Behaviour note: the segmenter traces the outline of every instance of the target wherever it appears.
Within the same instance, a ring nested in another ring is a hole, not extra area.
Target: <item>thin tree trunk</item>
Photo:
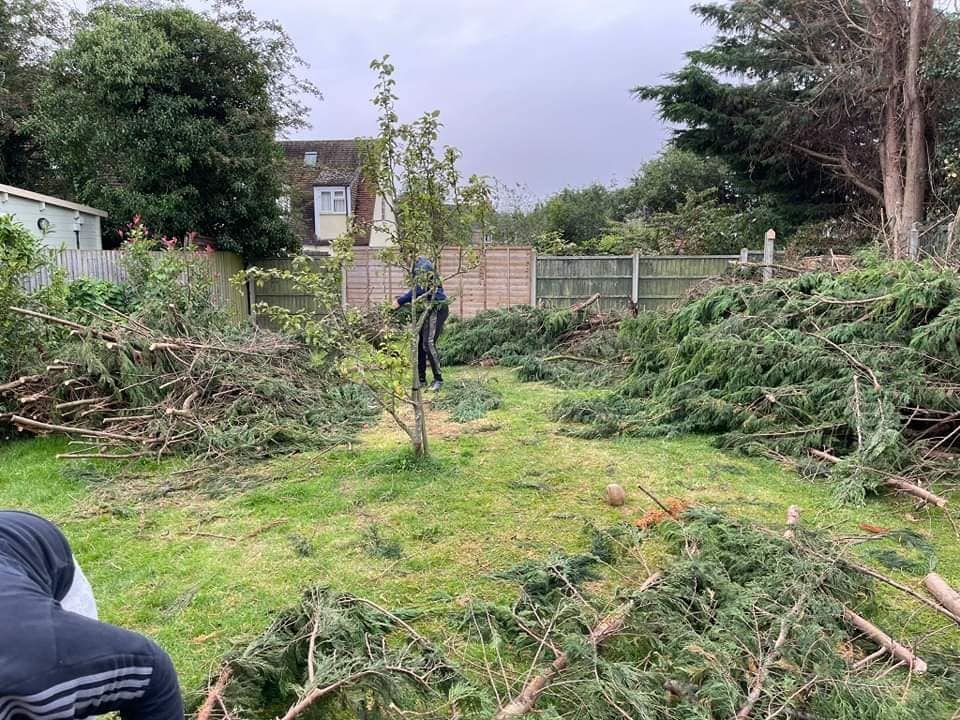
[[[412,372],[412,378],[411,401],[413,405],[414,413],[413,436],[412,441],[414,453],[419,457],[427,456],[428,451],[426,439],[426,427],[423,403],[423,389],[419,379],[418,363],[419,341],[418,323],[413,320],[414,336],[411,342],[411,356],[410,361]],[[413,316],[416,317],[416,311]]]
[[[423,389],[419,378],[418,359],[420,344],[420,333],[425,320],[425,315],[419,318],[416,306],[416,286],[414,285],[411,304],[412,318],[411,322],[412,332],[410,364],[413,378],[411,395],[414,411],[414,430],[413,447],[415,454],[419,457],[426,457],[429,453],[426,416],[424,404]]]
[[[909,233],[913,223],[923,219],[928,179],[928,168],[926,139],[927,135],[927,113],[921,97],[920,63],[922,51],[928,42],[933,0],[911,0],[909,28],[905,74],[903,85],[904,144],[905,150],[904,187],[903,207],[898,238],[902,256],[906,255]]]
[[[885,221],[890,238],[890,252],[893,258],[899,258],[906,244],[902,239],[902,215],[904,195],[901,161],[901,137],[895,91],[891,87],[884,104],[881,133],[880,154],[884,202]]]

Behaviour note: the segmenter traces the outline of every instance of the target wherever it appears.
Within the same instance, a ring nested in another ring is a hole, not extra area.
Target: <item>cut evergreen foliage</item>
[[[391,560],[399,560],[403,555],[403,551],[400,543],[396,538],[385,536],[382,534],[378,525],[374,524],[364,528],[362,535],[362,543],[364,548],[367,553],[374,557]]]
[[[7,419],[22,429],[37,433],[58,432],[90,442],[88,447],[76,447],[69,457],[105,457],[112,460],[158,457],[170,452],[192,455],[229,456],[233,460],[327,447],[348,441],[377,412],[366,389],[317,370],[304,343],[244,327],[219,331],[201,327],[191,334],[171,336],[155,332],[136,317],[113,315],[93,319],[88,325],[72,324],[75,332],[35,375],[26,375],[0,388],[15,398],[17,411]],[[54,324],[71,321],[48,318]]]
[[[537,717],[603,720],[622,718],[730,720],[751,703],[747,717],[770,717],[905,720],[918,717],[947,717],[957,698],[956,672],[948,658],[934,657],[927,680],[906,681],[905,671],[891,673],[886,662],[856,666],[877,648],[843,620],[845,607],[860,612],[871,607],[873,580],[848,569],[835,543],[800,526],[789,541],[777,530],[738,522],[713,509],[696,508],[643,530],[624,526],[584,529],[592,552],[575,555],[555,553],[543,561],[530,560],[496,576],[519,587],[515,602],[474,602],[456,612],[456,635],[434,642],[411,625],[426,614],[415,609],[389,610],[364,599],[323,588],[311,588],[298,606],[280,614],[261,636],[228,656],[216,683],[212,677],[198,720],[313,717],[380,719],[461,717],[465,720],[491,719],[521,687],[563,655],[566,660],[536,696]],[[623,586],[614,601],[595,595],[603,564],[618,563],[633,544],[650,541],[659,547],[664,563],[655,583],[640,584],[639,569],[620,562],[615,574]],[[588,641],[597,626],[618,616],[602,643]],[[436,602],[431,602],[430,629],[437,631]]]
[[[422,709],[427,699],[439,704],[454,687],[455,674],[439,652],[409,628],[399,614],[391,613],[352,596],[317,586],[307,591],[299,605],[280,614],[264,633],[226,659],[219,683],[212,688],[222,705],[215,701],[202,707],[197,718],[233,718],[237,720],[304,716],[310,718],[329,717],[362,718],[400,717],[397,708]]]
[[[521,583],[521,598],[515,605],[472,608],[476,627],[487,637],[514,644],[521,656],[518,664],[534,666],[531,683],[548,676],[547,688],[537,696],[536,710],[544,717],[602,720],[627,717],[711,720],[745,717],[883,718],[888,720],[945,715],[955,702],[948,667],[937,665],[935,685],[905,690],[901,677],[882,676],[886,664],[855,669],[853,664],[877,650],[869,641],[853,641],[857,634],[844,623],[844,608],[870,604],[871,581],[846,570],[834,546],[818,535],[801,529],[792,542],[779,533],[735,521],[714,510],[697,508],[645,531],[645,537],[666,544],[670,555],[657,581],[642,592],[628,586],[622,589],[620,610],[609,613],[596,609],[588,591],[529,581],[530,572],[514,574]],[[588,643],[589,633],[619,613],[618,632],[606,636],[603,645]],[[566,657],[558,676],[556,660],[561,650]],[[516,710],[501,716],[520,717]],[[752,711],[739,715],[748,704]]]
[[[566,387],[601,386],[611,384],[622,377],[624,368],[620,361],[623,355],[618,331],[619,317],[580,311],[575,313],[568,309],[550,310],[525,305],[482,312],[472,319],[452,323],[440,340],[440,351],[445,363],[453,364],[492,363],[516,367],[520,379],[524,381],[543,381]]]
[[[439,349],[445,362],[452,365],[464,365],[474,363],[486,358],[505,361],[528,355],[552,346],[560,336],[574,328],[576,319],[573,314],[566,310],[553,311],[527,306],[514,306],[506,308],[485,311],[468,320],[451,322],[440,339]]]
[[[445,385],[442,392],[432,400],[433,407],[448,412],[452,420],[462,423],[476,420],[485,416],[488,412],[499,408],[502,403],[502,393],[489,382],[481,380],[459,380]]]
[[[949,452],[960,437],[960,279],[955,272],[924,263],[887,262],[867,257],[857,269],[838,275],[817,272],[768,284],[724,284],[666,314],[644,313],[621,323],[621,335],[633,362],[628,376],[615,390],[598,398],[566,400],[555,409],[557,418],[587,425],[577,433],[595,437],[621,434],[660,436],[682,433],[719,433],[719,445],[788,459],[812,474],[830,475],[842,499],[861,500],[867,492],[904,480],[956,480]]]

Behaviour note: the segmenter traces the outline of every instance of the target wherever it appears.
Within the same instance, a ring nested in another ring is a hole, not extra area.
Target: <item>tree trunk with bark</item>
[[[887,83],[880,121],[879,155],[883,192],[884,209],[890,255],[896,259],[909,257],[909,241],[912,225],[923,220],[929,182],[928,143],[930,120],[923,89],[921,64],[923,53],[930,43],[933,20],[933,0],[899,0],[894,3],[869,3],[875,42],[881,55],[881,81]]]
[[[414,413],[413,433],[411,439],[414,452],[418,457],[426,457],[429,453],[426,413],[423,388],[419,378],[418,360],[420,341],[420,333],[425,317],[418,317],[415,300],[412,304],[413,310],[411,349],[410,363],[412,371],[412,380],[411,401]],[[416,293],[414,287],[414,298]]]

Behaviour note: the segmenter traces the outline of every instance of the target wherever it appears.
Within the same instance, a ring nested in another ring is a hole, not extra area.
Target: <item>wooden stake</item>
[[[907,664],[914,673],[921,674],[927,672],[927,664],[913,653],[910,649],[894,640],[888,635],[867,620],[848,609],[844,607],[844,619],[889,652],[899,660]]]
[[[947,583],[943,577],[935,573],[930,573],[925,578],[924,583],[929,592],[946,608],[953,614],[956,621],[960,624],[960,594],[956,591]]]
[[[795,532],[800,520],[800,507],[792,505],[788,508],[786,524],[787,528],[784,534],[784,537],[791,540],[795,538]]]

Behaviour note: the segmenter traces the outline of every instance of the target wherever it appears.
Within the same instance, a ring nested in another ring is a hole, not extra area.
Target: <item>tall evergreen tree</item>
[[[663,85],[636,88],[637,96],[658,102],[663,118],[685,125],[676,133],[678,146],[722,157],[760,184],[779,191],[800,188],[805,196],[835,199],[838,192],[882,211],[893,255],[903,255],[911,223],[923,217],[930,177],[927,158],[933,154],[937,133],[936,115],[939,102],[949,92],[932,92],[931,81],[923,71],[924,58],[944,34],[947,16],[933,8],[933,0],[736,0],[731,3],[697,4],[693,10],[716,29],[716,38],[707,48],[689,53],[689,64]]]

